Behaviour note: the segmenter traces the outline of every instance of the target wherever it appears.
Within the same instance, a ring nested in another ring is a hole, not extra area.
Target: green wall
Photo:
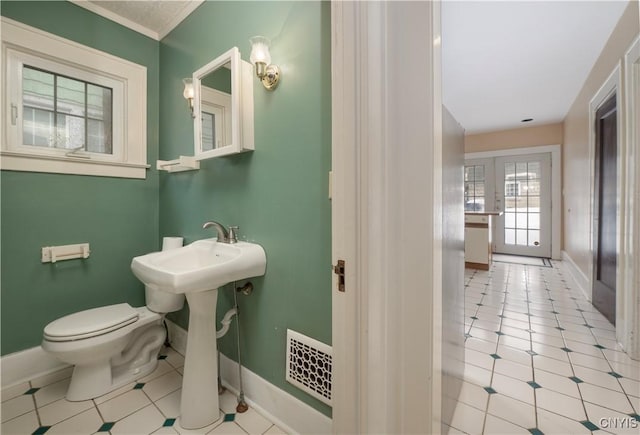
[[[271,93],[254,79],[255,151],[233,156],[202,161],[200,171],[160,175],[160,235],[182,235],[188,241],[215,236],[211,231],[201,229],[203,221],[216,220],[226,225],[240,225],[240,235],[265,247],[268,263],[265,277],[254,279],[255,291],[250,297],[240,296],[243,365],[260,376],[329,415],[330,408],[285,382],[285,343],[287,327],[329,344],[331,340],[331,253],[330,202],[327,197],[331,142],[330,25],[330,2],[215,2],[204,3],[160,43],[160,158],[167,159],[193,154],[193,133],[192,120],[182,95],[182,79],[230,48],[237,45],[244,60],[249,60],[251,36],[264,35],[272,40],[272,61],[282,68],[281,84]],[[220,290],[218,312],[219,319],[230,306],[233,290],[228,286]],[[233,329],[219,343],[222,352],[235,359],[235,333]],[[186,328],[188,315],[186,310],[169,316]]]
[[[3,355],[40,345],[44,326],[49,322],[64,315],[92,307],[123,302],[136,306],[144,305],[144,288],[130,271],[131,257],[158,249],[158,174],[150,169],[146,180],[4,171],[0,174],[1,306],[1,351]],[[67,2],[1,2],[1,14],[7,17],[129,60],[147,67],[147,131],[148,161],[153,164],[158,157],[158,115],[159,43]],[[87,260],[71,260],[54,264],[40,262],[41,246],[89,242],[93,251]]]

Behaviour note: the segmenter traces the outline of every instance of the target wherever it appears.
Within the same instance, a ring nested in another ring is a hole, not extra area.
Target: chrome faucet
[[[237,242],[236,232],[235,231],[239,228],[236,226],[232,226],[229,231],[221,224],[214,221],[210,221],[203,224],[203,229],[206,229],[212,226],[216,228],[217,234],[218,242],[222,243],[233,244]]]

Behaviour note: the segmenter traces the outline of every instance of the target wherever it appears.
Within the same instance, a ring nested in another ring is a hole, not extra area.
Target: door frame
[[[617,337],[632,358],[640,359],[640,254],[640,222],[638,222],[640,214],[640,149],[640,36],[635,39],[625,56],[624,61],[625,91],[623,95],[626,114],[626,140],[624,152],[625,171],[623,185],[627,188],[623,199],[625,206],[622,216],[624,226],[620,231],[628,236],[623,238],[622,253],[622,274],[625,285],[621,295],[622,303],[622,323],[617,322]]]
[[[441,164],[442,139],[440,2],[347,2],[333,1],[331,5],[332,51],[332,261],[345,260],[345,292],[338,292],[336,275],[332,278],[333,414],[333,432],[338,433],[439,433],[441,416],[442,272],[441,238],[442,206]]]
[[[589,107],[590,214],[589,219],[590,233],[590,258],[592,258],[595,247],[593,232],[593,220],[596,212],[594,196],[596,191],[595,180],[595,148],[596,134],[595,127],[596,111],[613,93],[617,94],[618,153],[617,158],[617,178],[618,204],[616,214],[616,220],[618,229],[616,279],[616,339],[627,353],[633,358],[640,359],[640,308],[638,283],[640,262],[638,253],[640,248],[638,233],[640,226],[637,222],[638,208],[632,208],[637,203],[638,191],[634,185],[640,178],[635,168],[640,162],[638,146],[638,122],[629,116],[640,113],[638,98],[640,94],[640,68],[637,64],[640,58],[640,50],[637,39],[627,52],[624,62],[620,61],[590,101]],[[588,274],[589,286],[587,290],[589,299],[592,299],[594,264],[590,261]],[[631,86],[627,89],[623,75],[628,75],[626,84]]]
[[[555,260],[562,260],[561,252],[562,228],[562,161],[561,144],[517,148],[496,150],[479,152],[465,153],[465,161],[470,160],[501,157],[508,157],[520,155],[547,153],[551,153],[551,258]]]

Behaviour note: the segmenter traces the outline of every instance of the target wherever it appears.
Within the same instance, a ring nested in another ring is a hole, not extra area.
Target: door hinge
[[[338,260],[337,265],[333,266],[333,270],[336,275],[338,275],[338,290],[342,292],[345,292],[345,261],[343,260]]]

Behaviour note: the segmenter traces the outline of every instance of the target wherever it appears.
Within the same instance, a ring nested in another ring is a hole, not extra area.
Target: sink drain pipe
[[[248,406],[245,401],[244,395],[242,375],[241,353],[240,348],[240,333],[239,310],[237,299],[237,293],[241,292],[245,295],[250,295],[253,290],[253,286],[251,282],[247,282],[243,287],[236,287],[236,282],[233,283],[234,291],[234,307],[227,311],[221,322],[222,326],[221,329],[216,332],[216,338],[218,339],[224,336],[228,332],[232,318],[235,314],[236,318],[236,339],[238,363],[238,371],[239,387],[238,404],[235,410],[239,413],[243,413],[248,410]],[[225,389],[222,385],[220,375],[220,353],[218,350],[218,384],[219,394],[223,393]]]

